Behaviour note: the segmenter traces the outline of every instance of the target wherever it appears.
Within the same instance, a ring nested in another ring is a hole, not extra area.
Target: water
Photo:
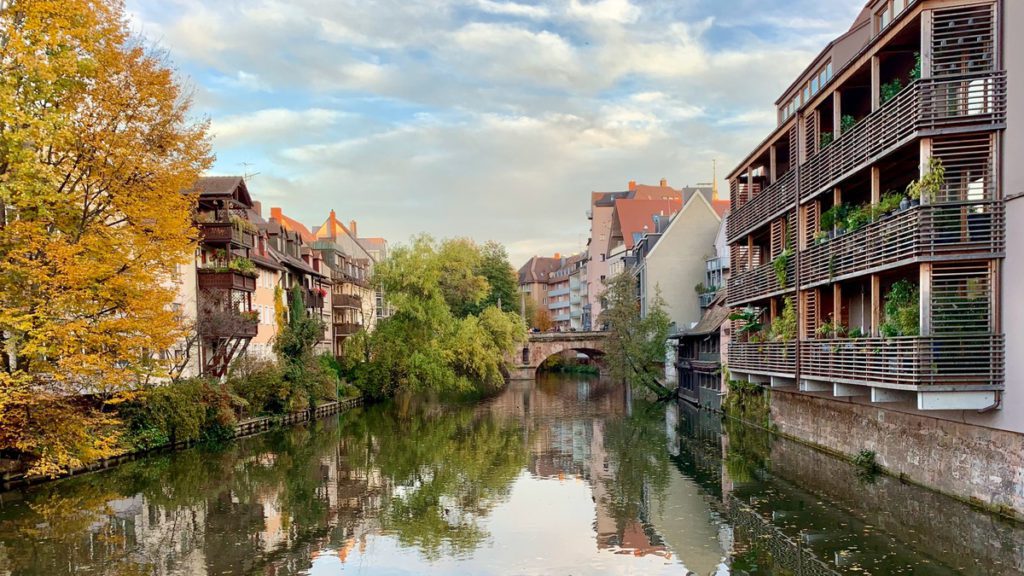
[[[622,387],[589,378],[552,376],[533,383],[515,383],[497,397],[475,405],[448,407],[408,399],[360,409],[310,425],[245,439],[218,450],[198,449],[144,459],[112,470],[0,495],[0,575],[256,574],[260,575],[583,574],[703,575],[954,574],[1019,574],[1024,564],[1024,528],[889,477],[863,478],[848,464],[798,445],[684,406],[657,405],[630,398]]]

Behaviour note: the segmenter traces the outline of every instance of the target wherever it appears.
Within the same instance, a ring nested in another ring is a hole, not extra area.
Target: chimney
[[[664,188],[667,187],[667,180],[664,178],[663,177],[660,181],[660,187]]]
[[[336,220],[336,214],[335,210],[331,209],[329,215],[329,220],[334,221]]]
[[[253,201],[253,205],[252,208],[255,213],[259,216],[262,217],[262,206],[260,201]]]
[[[557,253],[557,251],[554,255],[554,259],[559,260],[561,257],[560,253]]]
[[[279,222],[283,221],[282,213],[282,209],[279,207],[272,207],[270,213],[271,218],[279,221]]]
[[[353,237],[358,237],[357,228],[357,223],[354,219],[349,222],[349,231]]]
[[[631,193],[636,191],[636,181],[631,179],[628,183],[628,189]]]

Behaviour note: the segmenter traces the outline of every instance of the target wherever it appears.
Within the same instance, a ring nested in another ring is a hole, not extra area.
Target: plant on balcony
[[[738,336],[746,336],[748,341],[753,341],[753,339],[763,331],[764,327],[762,320],[763,311],[760,308],[748,307],[738,310],[729,315],[729,319],[741,323],[735,331]]]
[[[877,219],[883,217],[900,210],[904,198],[902,194],[890,190],[882,196],[878,204],[873,207],[873,219]]]
[[[250,311],[244,311],[240,312],[241,318],[245,321],[254,323],[259,321],[259,312],[254,310]]]
[[[797,331],[797,321],[795,307],[792,297],[785,297],[784,302],[783,309],[781,313],[774,321],[771,326],[771,339],[775,341],[786,342],[795,339]]]
[[[706,286],[705,286],[703,282],[699,282],[694,288],[696,293],[699,294],[703,294],[707,292],[708,290]]]
[[[843,222],[842,228],[851,233],[856,231],[872,221],[873,213],[872,206],[865,204],[847,210]]]
[[[786,289],[787,268],[792,251],[787,247],[774,259],[772,263],[777,281],[781,289]]]
[[[935,201],[945,182],[944,177],[945,173],[945,169],[939,157],[931,156],[925,171],[921,178],[910,183],[907,188],[907,194],[914,203],[919,203],[923,195],[930,203]]]
[[[880,327],[881,335],[888,338],[903,336],[915,336],[919,334],[920,328],[920,294],[919,287],[905,279],[896,282],[890,288],[885,300],[884,311],[885,320]]]
[[[881,101],[883,105],[897,96],[901,92],[903,88],[901,80],[898,77],[889,82],[881,85],[880,90]]]
[[[853,129],[857,123],[857,119],[851,115],[842,115],[840,120],[841,134],[845,134],[849,131]]]
[[[820,136],[819,148],[823,149],[829,145],[834,141],[834,136],[833,132],[822,132]]]
[[[828,320],[821,324],[816,331],[816,333],[819,337],[824,339],[839,338],[846,336],[848,329],[839,322],[834,321],[830,315],[829,320]]]
[[[915,63],[914,67],[910,70],[909,76],[912,82],[916,81],[921,79],[922,65],[921,55],[919,51],[914,52]]]
[[[228,269],[233,272],[244,276],[253,277],[258,277],[258,271],[254,263],[250,259],[242,257],[235,257],[227,265]]]
[[[828,234],[824,231],[819,231],[815,233],[813,239],[815,244],[823,244],[828,241]]]
[[[245,233],[252,234],[256,234],[258,231],[257,227],[252,223],[245,219],[235,215],[231,215],[229,220],[233,227]]]
[[[867,334],[860,327],[856,327],[850,329],[847,336],[852,339],[859,339],[866,338]]]

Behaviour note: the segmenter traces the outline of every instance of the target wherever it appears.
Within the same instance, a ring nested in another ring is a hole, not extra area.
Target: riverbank
[[[790,407],[781,407],[773,394],[780,393],[790,400],[794,398],[804,399],[808,396],[777,390],[770,390],[760,386],[745,386],[741,382],[728,397],[721,410],[715,410],[700,406],[695,406],[702,410],[710,410],[726,417],[767,432],[772,435],[800,444],[827,455],[860,467],[869,475],[885,475],[906,484],[910,484],[1017,523],[1024,523],[1024,516],[1012,507],[988,502],[977,496],[968,496],[933,482],[924,481],[883,459],[873,450],[862,448],[858,453],[844,451],[809,439],[809,435],[795,434],[792,426],[785,423],[793,418],[794,410]],[[679,396],[679,400],[695,405],[687,399]],[[781,427],[778,422],[780,418],[784,421]],[[905,416],[899,412],[894,415]]]
[[[144,457],[188,448],[203,443],[198,441],[191,440],[169,443],[127,453],[93,462],[88,465],[70,469],[64,473],[56,475],[29,475],[23,471],[11,472],[0,475],[0,489],[7,490],[46,482],[111,468]],[[322,404],[313,411],[312,416],[310,410],[250,418],[235,423],[233,434],[225,440],[231,441],[287,426],[301,423],[341,413],[364,403],[364,397],[354,397]]]

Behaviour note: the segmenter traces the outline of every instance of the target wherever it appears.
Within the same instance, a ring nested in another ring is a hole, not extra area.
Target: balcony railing
[[[332,303],[333,307],[342,308],[361,308],[362,303],[362,299],[359,295],[341,294],[334,293],[332,296]]]
[[[332,270],[331,276],[333,281],[337,283],[350,283],[364,288],[369,287],[369,280],[365,278],[361,278],[340,270]]]
[[[348,336],[357,333],[362,327],[360,324],[345,322],[336,322],[334,325],[335,335],[340,336]]]
[[[781,287],[775,272],[774,265],[770,262],[756,267],[750,270],[737,274],[729,279],[727,296],[729,305],[736,305],[788,292],[794,290],[795,266],[795,258],[791,256],[787,262],[785,288]]]
[[[259,319],[257,313],[250,311],[242,311],[222,309],[215,306],[201,305],[199,311],[199,321],[198,332],[204,339],[235,338],[250,339],[257,336],[259,324]]]
[[[995,129],[1005,124],[1007,93],[1005,71],[949,78],[920,80],[913,83],[880,108],[857,123],[855,127],[810,158],[800,168],[800,199],[806,199],[831,188],[838,182],[884,153],[906,142],[918,133],[948,129]]]
[[[731,243],[735,241],[784,212],[796,203],[796,170],[790,170],[774,183],[755,195],[743,205],[731,212],[727,221],[727,241]]]
[[[256,288],[256,279],[252,276],[233,271],[222,271],[199,268],[197,271],[197,281],[199,289],[226,290],[235,290],[247,292],[253,292]]]
[[[306,308],[315,309],[322,309],[324,306],[324,297],[318,290],[306,289],[303,292],[303,300]]]
[[[825,282],[831,282],[855,275],[869,273],[917,260],[933,260],[948,256],[967,254],[1000,255],[1005,249],[1005,216],[1002,202],[984,202],[929,205],[910,209],[867,225],[859,230],[813,246],[802,253],[800,281],[804,288]]]
[[[699,306],[702,308],[708,308],[711,304],[715,297],[718,292],[706,292],[698,295],[699,301]]]
[[[1003,387],[1005,363],[1004,336],[995,334],[960,334],[954,335],[884,338],[805,340],[800,343],[801,357],[801,378],[815,379],[831,382],[912,390],[920,388],[951,390],[960,388],[975,389],[998,389]]]
[[[795,372],[796,360],[796,342],[791,340],[786,342],[732,342],[729,347],[729,368],[734,371],[792,376]]]
[[[254,246],[253,235],[232,222],[198,222],[197,225],[201,235],[202,243],[218,245],[230,244],[238,247],[251,248]]]

